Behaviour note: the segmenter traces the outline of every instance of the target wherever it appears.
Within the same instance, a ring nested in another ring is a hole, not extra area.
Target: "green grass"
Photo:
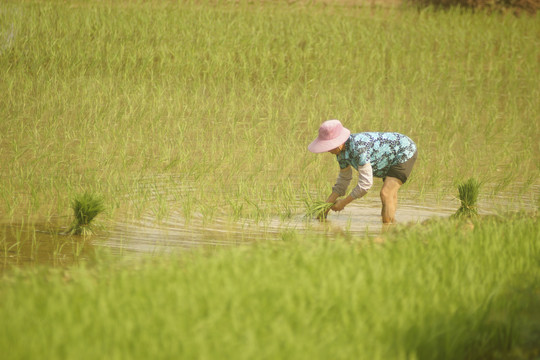
[[[59,269],[38,267],[15,270],[4,274],[0,282],[0,319],[0,350],[6,360],[29,358],[52,359],[67,358],[90,359],[102,358],[313,359],[465,359],[500,358],[513,354],[517,360],[540,351],[534,339],[539,330],[540,248],[540,225],[537,217],[522,216],[504,220],[492,219],[474,220],[474,230],[458,221],[443,221],[387,233],[383,245],[362,238],[336,239],[303,238],[290,231],[280,241],[150,258],[124,263],[103,253],[86,266]]]
[[[538,183],[540,85],[537,59],[539,18],[491,15],[456,10],[441,12],[403,8],[373,8],[342,5],[248,3],[176,2],[5,1],[0,4],[0,150],[0,214],[9,222],[31,217],[45,219],[70,215],[70,202],[81,188],[103,195],[110,212],[106,216],[137,217],[149,212],[159,219],[180,208],[186,219],[198,214],[210,220],[220,217],[260,220],[303,213],[302,201],[308,198],[327,196],[338,172],[332,156],[316,156],[305,150],[323,119],[338,118],[353,131],[397,131],[409,135],[419,145],[420,157],[406,186],[424,193],[451,194],[454,179],[467,177],[473,168],[488,195],[516,188],[526,194]]]

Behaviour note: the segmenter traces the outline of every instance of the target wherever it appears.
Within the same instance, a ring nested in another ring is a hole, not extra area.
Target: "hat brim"
[[[309,146],[308,144],[308,150],[313,153],[324,153],[336,148],[342,144],[346,142],[350,135],[350,130],[343,128],[343,129],[339,136],[333,139],[329,140],[322,140],[318,138],[313,141]]]

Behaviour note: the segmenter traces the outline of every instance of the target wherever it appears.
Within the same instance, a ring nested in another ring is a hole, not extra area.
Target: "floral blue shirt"
[[[351,135],[345,143],[345,147],[336,157],[341,169],[344,169],[350,165],[357,170],[361,166],[369,162],[373,171],[373,176],[381,178],[385,177],[390,167],[404,162],[412,158],[417,149],[415,144],[411,139],[404,135],[398,133],[382,132],[364,132]]]

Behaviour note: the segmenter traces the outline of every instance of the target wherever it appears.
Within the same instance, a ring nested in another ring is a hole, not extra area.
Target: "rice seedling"
[[[328,212],[335,203],[330,203],[325,201],[317,200],[315,201],[306,201],[306,205],[307,209],[306,212],[306,216],[312,218],[314,217],[322,221],[326,220]]]
[[[91,223],[95,217],[105,210],[102,198],[86,191],[83,195],[77,195],[70,205],[73,211],[74,221],[69,232],[70,234],[87,236],[93,234],[92,226]]]
[[[231,209],[232,213],[232,219],[236,221],[240,219],[242,215],[243,211],[244,204],[243,202],[239,202],[228,199],[228,203]]]
[[[458,185],[459,199],[461,204],[458,210],[454,215],[456,217],[473,217],[478,215],[477,204],[478,196],[481,183],[474,178],[470,178],[469,180]]]

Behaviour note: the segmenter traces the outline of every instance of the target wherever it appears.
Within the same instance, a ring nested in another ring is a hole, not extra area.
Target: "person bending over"
[[[314,153],[321,153],[328,152],[335,155],[340,168],[337,180],[326,202],[334,203],[330,210],[341,211],[351,202],[365,195],[372,186],[374,176],[383,179],[383,185],[380,192],[382,207],[382,223],[394,223],[397,204],[397,194],[400,187],[407,181],[418,155],[416,144],[408,137],[402,134],[394,132],[364,132],[352,134],[339,120],[327,120],[321,124],[317,138],[309,144],[308,150]],[[344,196],[352,178],[352,168],[358,171],[358,184],[345,198],[337,199]]]

